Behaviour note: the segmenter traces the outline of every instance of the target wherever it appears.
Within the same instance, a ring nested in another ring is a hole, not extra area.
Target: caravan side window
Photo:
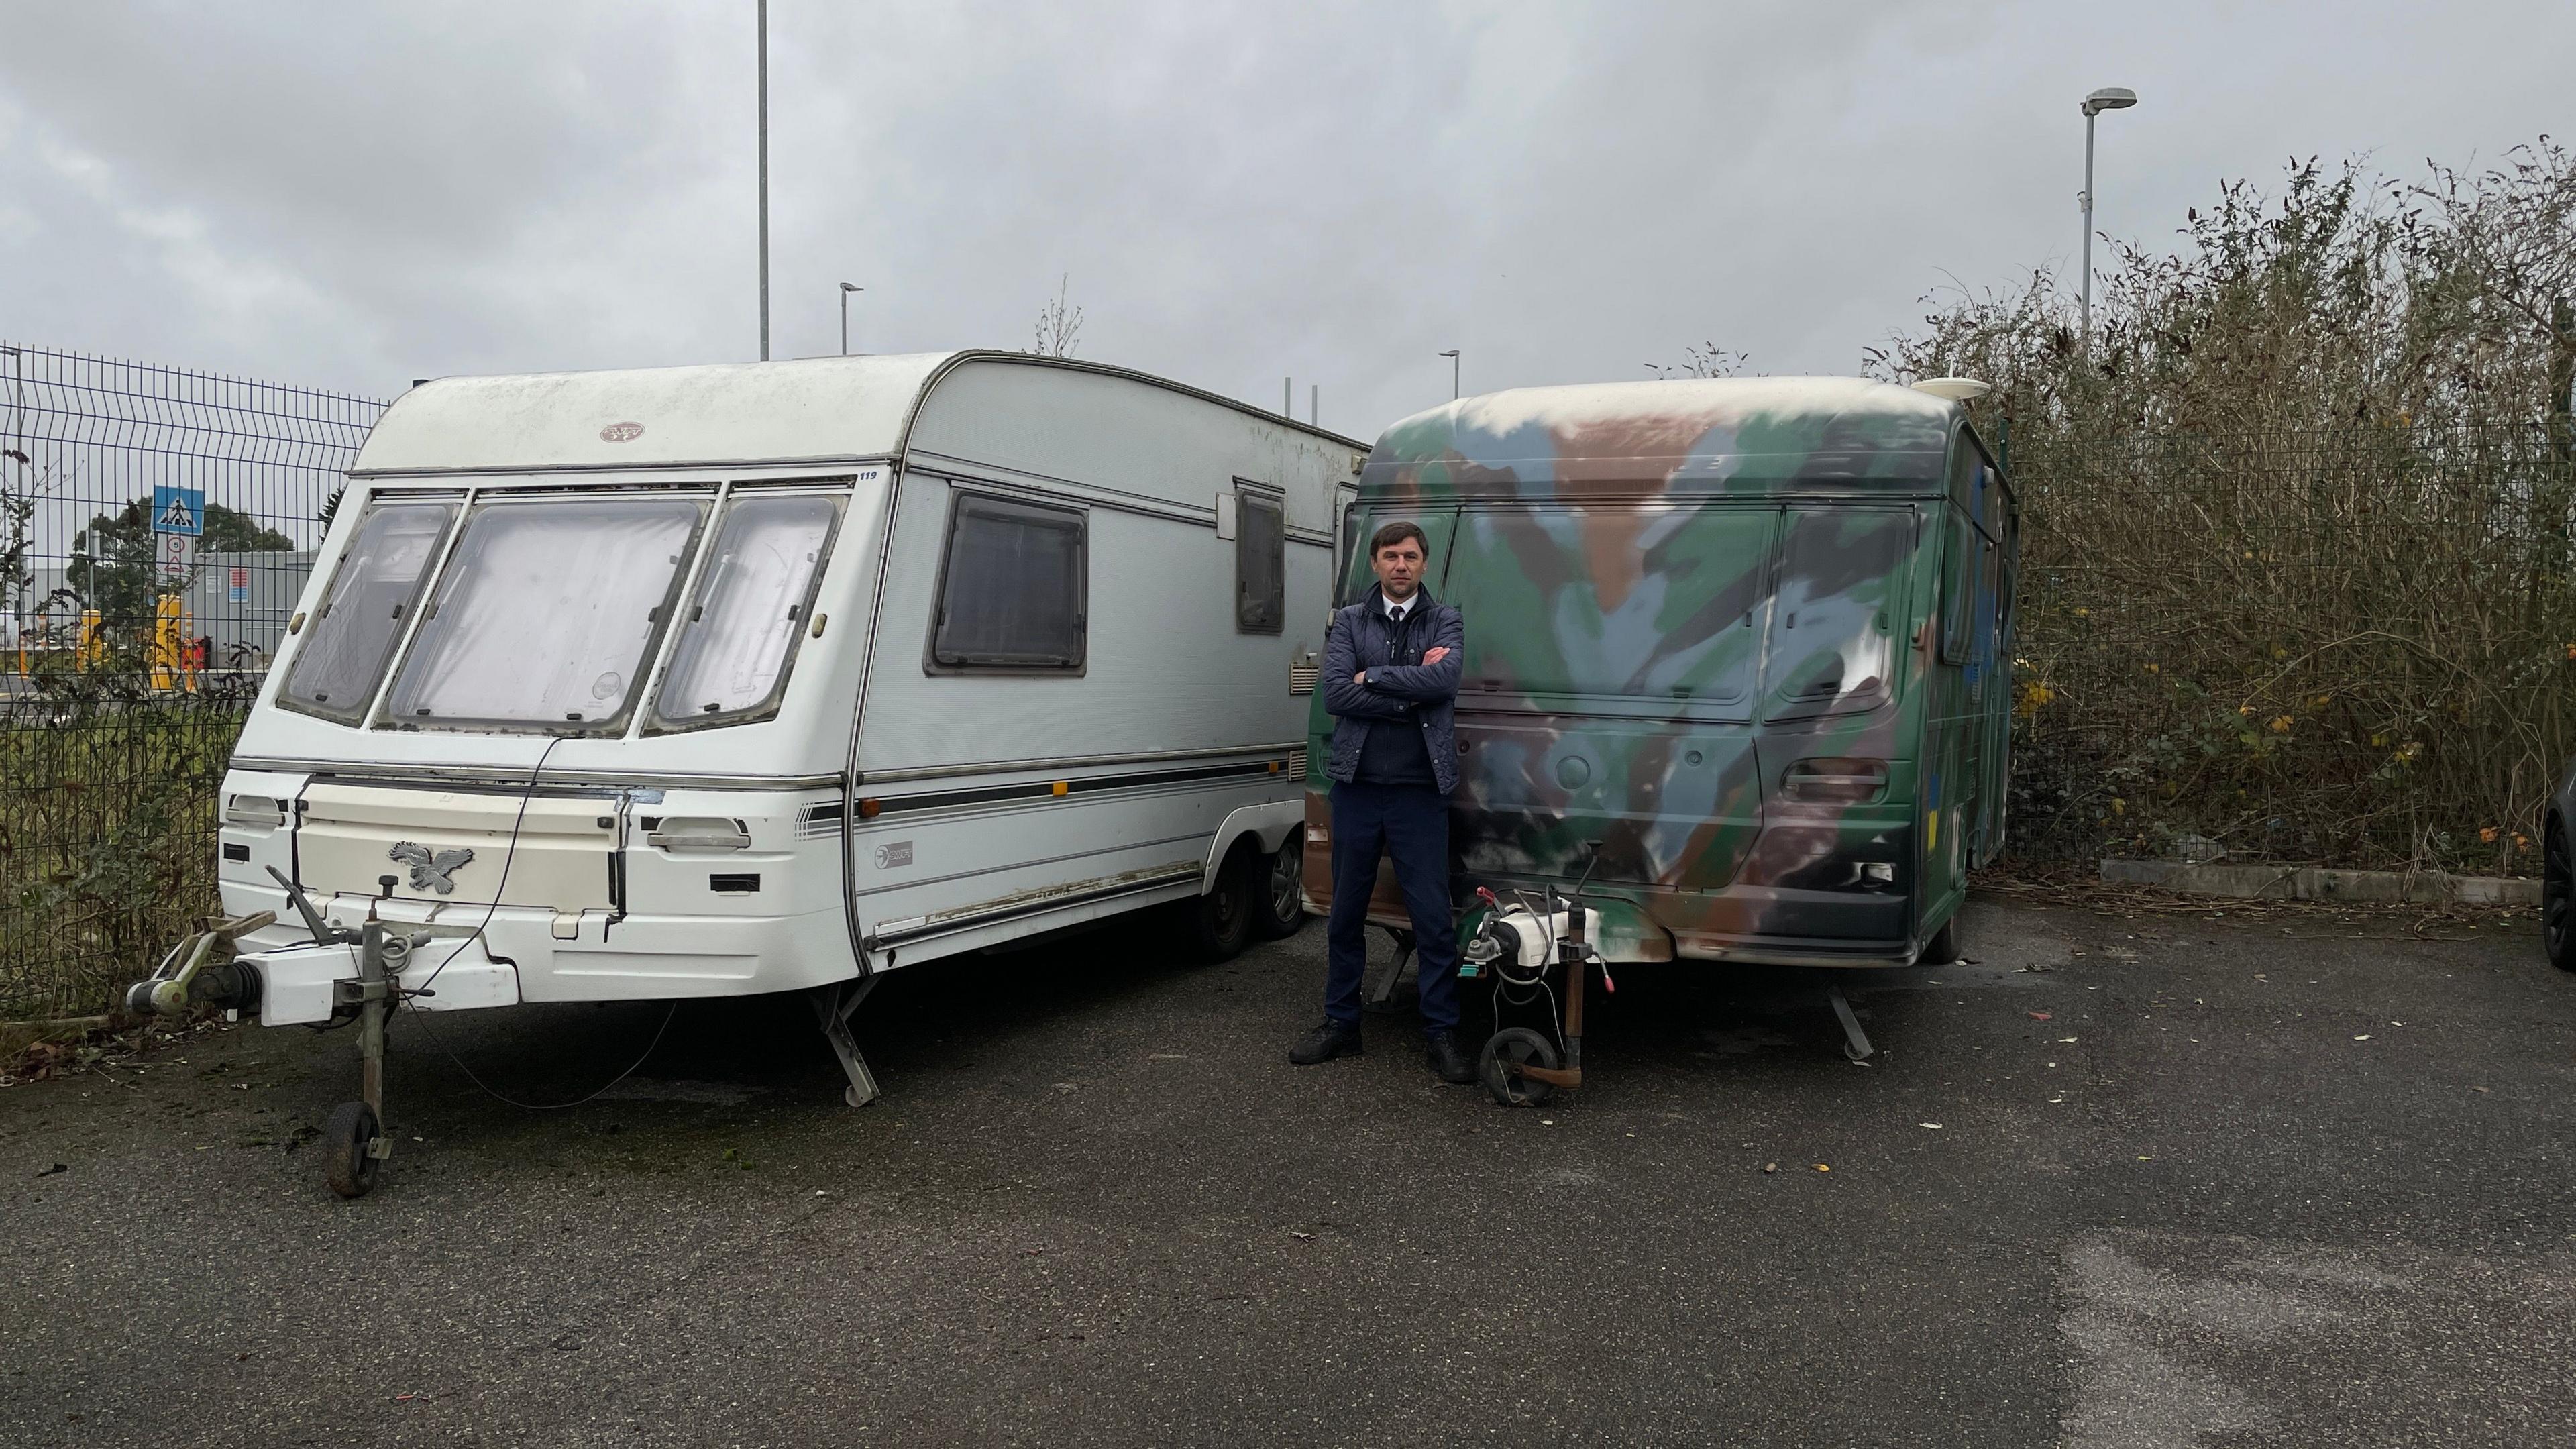
[[[1944,550],[1940,606],[1941,634],[1939,655],[1942,663],[1965,663],[1970,658],[1976,609],[1975,592],[1979,569],[1979,535],[1964,513],[1955,507],[1945,510],[1948,534]]]
[[[982,668],[1080,670],[1085,659],[1087,588],[1086,516],[1077,510],[961,491],[954,495],[933,622],[930,663],[934,669]]]
[[[1238,487],[1236,534],[1238,632],[1280,634],[1284,621],[1284,511],[1281,497],[1271,492]]]

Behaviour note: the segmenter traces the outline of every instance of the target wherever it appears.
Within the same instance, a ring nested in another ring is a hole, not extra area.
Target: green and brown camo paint
[[[1453,901],[1575,883],[1590,839],[1604,842],[1587,900],[1605,911],[1604,955],[1613,960],[1715,959],[1799,964],[1902,965],[1958,905],[1967,866],[2000,845],[2009,699],[2003,675],[2015,526],[2013,498],[1953,403],[1902,387],[1843,377],[1664,381],[1518,390],[1463,400],[1395,423],[1375,444],[1349,521],[1343,599],[1364,593],[1370,575],[1360,539],[1397,518],[1419,522],[1432,542],[1427,586],[1466,615],[1466,663],[1456,714],[1461,776],[1452,813]],[[1329,908],[1328,716],[1318,695],[1310,720],[1305,878],[1312,903]],[[1836,801],[1830,781],[1783,785],[1790,773],[1851,777],[1862,760],[1884,765],[1884,788]],[[1405,925],[1389,872],[1382,872],[1370,919]],[[1953,593],[1968,607],[1944,643],[1942,600]],[[1893,882],[1864,879],[1867,863],[1891,865]]]

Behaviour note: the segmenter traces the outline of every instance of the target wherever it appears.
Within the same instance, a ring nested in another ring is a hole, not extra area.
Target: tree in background
[[[1078,337],[1084,318],[1083,308],[1076,306],[1068,307],[1069,273],[1060,277],[1059,294],[1042,308],[1036,320],[1034,344],[1030,351],[1041,356],[1072,357],[1078,348]]]
[[[34,519],[39,504],[49,488],[50,478],[34,469],[26,452],[13,448],[0,451],[0,612],[13,632],[30,615],[35,577],[30,566],[34,541]]]
[[[1643,363],[1644,368],[1660,379],[1687,378],[1722,378],[1738,376],[1749,358],[1749,353],[1724,349],[1713,341],[1686,346],[1683,361],[1678,364]]]
[[[2011,419],[2016,433],[2067,429],[2091,436],[2383,423],[2478,426],[2541,421],[2566,412],[2566,360],[2576,349],[2566,303],[2576,299],[2576,161],[2546,136],[2500,167],[2473,174],[2434,164],[2420,184],[2375,177],[2356,160],[2329,170],[2313,158],[2288,167],[2282,191],[2269,197],[2242,180],[2223,183],[2212,207],[2188,210],[2171,253],[2119,241],[2102,278],[2091,345],[2078,336],[2076,297],[2044,268],[2014,290],[1963,297],[1926,317],[1922,329],[1865,352],[1865,370],[1900,381],[1943,375],[1975,376],[1996,386],[1981,412]]]
[[[1969,409],[2024,499],[2026,521],[2015,651],[2014,849],[2043,856],[2166,855],[2195,835],[2257,860],[2532,871],[2541,807],[2576,742],[2576,580],[2569,565],[2576,487],[2568,411],[2576,338],[2576,162],[2545,136],[2482,172],[2431,164],[2421,181],[2388,180],[2355,163],[2292,162],[2274,194],[2237,180],[2183,218],[2171,251],[2120,243],[2097,283],[2094,335],[2081,336],[2074,292],[2044,269],[2009,290],[1959,296],[1866,357],[1864,370],[1895,382],[1962,374],[1995,387]]]
[[[123,624],[148,618],[160,589],[149,498],[132,501],[113,515],[97,514],[75,544],[65,571],[66,584],[86,607],[96,609],[106,619]],[[290,537],[226,506],[209,502],[205,507],[195,552],[233,552],[292,551],[295,546]]]

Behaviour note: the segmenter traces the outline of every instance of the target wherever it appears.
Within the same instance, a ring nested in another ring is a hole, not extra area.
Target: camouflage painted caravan
[[[1364,596],[1371,577],[1359,540],[1398,518],[1420,523],[1430,542],[1426,587],[1466,615],[1465,669],[1455,715],[1461,779],[1452,801],[1453,900],[1571,885],[1602,842],[1586,903],[1604,911],[1598,948],[1609,961],[1685,960],[1890,967],[1952,956],[1966,873],[2002,846],[2017,515],[2012,492],[1956,402],[1905,387],[1845,377],[1660,381],[1517,390],[1462,400],[1395,423],[1377,443],[1343,521],[1342,600]],[[1305,880],[1311,908],[1329,909],[1328,718],[1318,697],[1310,719]],[[1401,927],[1404,911],[1382,875],[1370,919]]]

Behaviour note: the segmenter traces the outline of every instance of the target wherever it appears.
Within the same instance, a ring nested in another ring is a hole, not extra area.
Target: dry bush
[[[2576,164],[2546,137],[2473,174],[2436,166],[2412,185],[2298,162],[2276,196],[2230,182],[2210,209],[2191,211],[2172,252],[2120,245],[2101,280],[2091,347],[2078,336],[2075,299],[2044,271],[2013,292],[1959,299],[1871,356],[1871,371],[1900,380],[1963,373],[1997,385],[1975,408],[1983,432],[2000,441],[2027,510],[2016,664],[2015,850],[2044,857],[2167,853],[2184,834],[2212,836],[2239,857],[2516,872],[2535,868],[2540,812],[2576,741],[2567,694],[2576,677],[2576,582],[2571,582],[2570,356],[2576,356]]]

